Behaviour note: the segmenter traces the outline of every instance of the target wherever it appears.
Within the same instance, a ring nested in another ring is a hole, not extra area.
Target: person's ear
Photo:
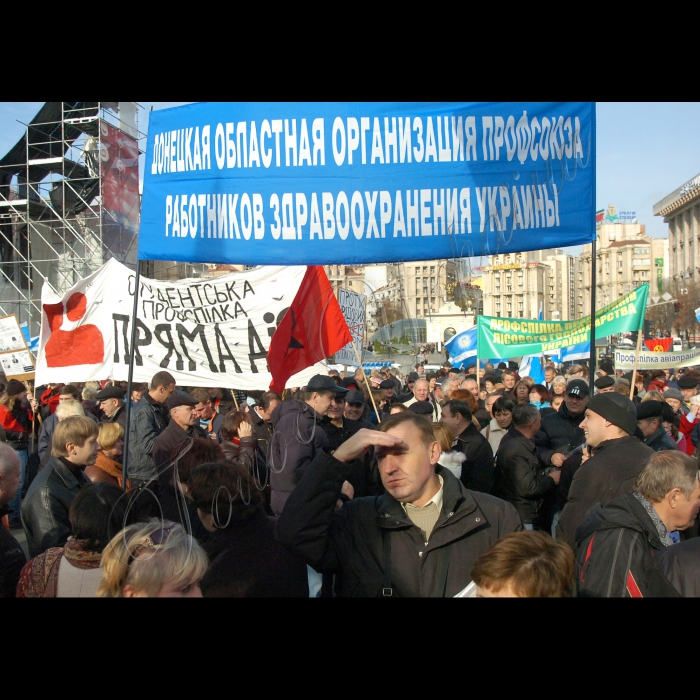
[[[434,466],[437,462],[441,454],[442,450],[440,446],[439,442],[435,441],[429,445],[430,464]]]
[[[123,597],[148,597],[146,593],[141,591],[137,591],[132,584],[127,584],[123,590]]]
[[[681,496],[683,495],[681,490],[678,488],[673,488],[665,497],[668,504],[672,509],[676,509],[680,505],[682,501]]]

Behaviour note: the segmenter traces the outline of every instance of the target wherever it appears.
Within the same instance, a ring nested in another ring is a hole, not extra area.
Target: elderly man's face
[[[404,503],[413,503],[420,500],[424,493],[430,489],[434,478],[435,466],[440,455],[440,446],[436,441],[427,446],[423,444],[420,433],[413,423],[407,421],[388,430],[387,434],[401,438],[403,442],[392,449],[381,447],[376,448],[378,466],[384,487],[394,498]]]
[[[417,401],[424,401],[428,400],[429,392],[429,385],[427,381],[421,379],[416,382],[414,386],[414,395]]]
[[[697,394],[697,389],[696,387],[694,388],[685,388],[680,390],[686,402],[689,402],[691,398]]]
[[[700,485],[696,480],[696,487],[689,499],[682,493],[677,496],[677,506],[674,519],[677,530],[686,530],[693,525],[697,517],[700,510]]]
[[[477,383],[475,379],[470,378],[466,378],[461,384],[461,388],[468,390],[476,396],[477,392]]]
[[[638,426],[643,434],[645,438],[651,436],[658,428],[660,424],[660,419],[654,418],[646,418],[644,419],[639,419],[637,422]]]
[[[110,398],[99,402],[99,406],[102,411],[110,418],[118,409],[121,403],[118,399]]]

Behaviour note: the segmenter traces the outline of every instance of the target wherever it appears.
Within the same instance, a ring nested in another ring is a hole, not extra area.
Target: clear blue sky
[[[646,225],[648,234],[657,237],[667,237],[667,227],[660,218],[652,216],[652,207],[657,202],[700,172],[700,140],[698,136],[700,121],[700,102],[684,103],[659,102],[655,103],[597,103],[597,178],[596,209],[602,209],[613,203],[618,210],[637,211],[639,222]],[[42,106],[41,102],[6,103],[0,103],[0,158],[23,135],[24,127],[20,122],[28,122]],[[187,103],[177,102],[141,102],[143,109],[139,115],[139,129],[147,132],[149,110],[165,108]]]

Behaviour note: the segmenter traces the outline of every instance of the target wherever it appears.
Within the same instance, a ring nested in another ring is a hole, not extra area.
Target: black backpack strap
[[[384,558],[384,581],[380,593],[381,597],[392,597],[394,594],[391,583],[391,531],[383,528],[382,531]]]

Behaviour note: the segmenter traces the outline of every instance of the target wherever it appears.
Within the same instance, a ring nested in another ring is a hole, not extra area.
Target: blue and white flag
[[[568,361],[587,359],[590,357],[590,343],[584,342],[565,348],[560,349],[557,353],[553,354],[551,358],[554,362],[561,363]]]
[[[700,323],[700,307],[698,307],[695,311],[696,320]]]
[[[535,384],[543,384],[545,380],[544,369],[541,355],[529,355],[522,358],[518,372],[521,377],[529,376],[534,380]]]
[[[538,320],[540,321],[544,320],[543,315],[543,303],[541,300],[539,309]]]
[[[472,357],[476,357],[477,353],[477,327],[476,325],[468,330],[454,336],[445,345],[450,355],[450,361],[453,366],[457,365]]]

